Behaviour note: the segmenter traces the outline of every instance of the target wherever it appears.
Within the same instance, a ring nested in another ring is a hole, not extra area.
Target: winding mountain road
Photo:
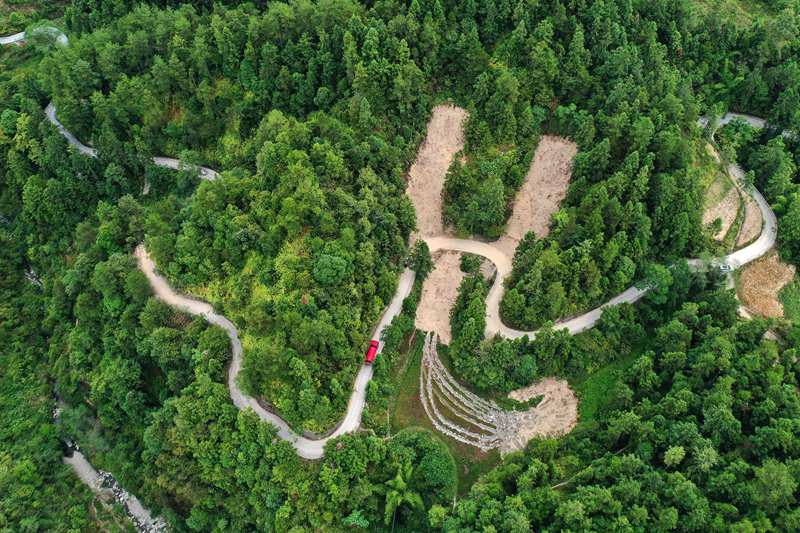
[[[6,45],[18,43],[24,41],[26,35],[24,31],[4,37],[0,37],[0,45]]]
[[[310,439],[299,435],[293,431],[285,421],[276,414],[263,408],[255,399],[245,394],[237,384],[237,377],[241,369],[243,352],[237,329],[227,318],[214,312],[210,304],[176,293],[164,278],[156,273],[154,264],[143,245],[139,245],[135,251],[140,270],[144,273],[158,298],[170,305],[188,313],[201,316],[210,323],[218,326],[225,330],[231,342],[232,358],[227,377],[231,400],[240,409],[251,408],[261,419],[274,425],[278,430],[279,437],[292,443],[299,455],[307,459],[318,459],[322,457],[325,443],[329,440],[353,431],[359,427],[366,400],[367,386],[372,377],[373,369],[372,365],[362,365],[357,375],[344,418],[332,434],[322,439]],[[410,292],[413,285],[414,275],[413,271],[406,269],[401,276],[397,291],[373,334],[373,338],[379,339],[382,331],[401,310],[403,301]],[[383,348],[382,341],[379,350]]]
[[[507,326],[501,321],[499,307],[503,293],[503,283],[512,270],[512,258],[492,243],[460,239],[443,236],[423,237],[432,252],[442,250],[452,250],[480,255],[493,262],[497,270],[497,276],[486,298],[486,324],[485,333],[488,338],[497,334],[507,338],[520,338],[524,336],[534,338],[539,330],[526,331],[514,329]],[[700,270],[725,264],[737,269],[762,256],[774,246],[777,238],[777,219],[763,195],[756,189],[745,184],[743,180],[745,173],[737,164],[729,164],[727,168],[729,173],[745,191],[750,193],[761,211],[764,221],[760,235],[754,242],[725,256],[708,261],[697,259],[687,260],[691,269]],[[552,326],[556,329],[564,329],[573,335],[594,327],[599,320],[605,308],[623,303],[635,303],[647,293],[650,288],[633,286],[598,307],[576,317],[557,322]],[[748,115],[732,114],[732,117],[725,116],[719,123],[728,123],[734,118],[751,117],[750,124],[760,128],[765,126],[765,121]],[[697,123],[703,127],[707,121],[702,119]]]
[[[61,123],[56,116],[56,106],[51,101],[46,108],[45,113],[48,119],[68,141],[70,145],[74,147],[82,154],[91,157],[97,157],[97,150],[84,144],[79,140],[67,129]],[[176,170],[188,170],[197,169],[200,179],[209,180],[213,180],[218,177],[218,173],[214,170],[207,167],[199,166],[193,166],[174,158],[160,156],[156,156],[152,158],[153,163],[157,166],[169,168]]]
[[[299,435],[278,415],[265,409],[253,398],[244,393],[237,384],[237,377],[242,365],[242,348],[235,325],[225,317],[214,312],[209,304],[175,292],[164,278],[156,273],[156,268],[143,245],[139,245],[135,252],[140,270],[146,275],[157,297],[163,301],[188,313],[201,316],[211,323],[223,328],[231,339],[232,357],[227,380],[232,401],[239,409],[252,408],[259,418],[272,424],[278,429],[278,435],[292,444],[300,456],[307,459],[320,459],[323,455],[326,441],[358,429],[366,399],[366,390],[373,373],[371,365],[362,365],[357,375],[344,418],[329,436],[319,439],[310,439]],[[527,331],[517,330],[504,325],[500,317],[499,306],[503,292],[503,282],[512,271],[512,258],[491,243],[441,236],[424,238],[431,251],[448,250],[471,253],[485,257],[494,263],[497,269],[495,280],[487,296],[486,336],[498,334],[506,338],[535,337],[539,330]],[[777,220],[769,205],[759,191],[750,186],[749,190],[761,210],[764,222],[760,236],[751,244],[728,255],[709,261],[698,259],[689,260],[690,267],[696,270],[727,264],[736,269],[762,256],[775,245],[777,234]],[[598,322],[605,308],[623,303],[636,303],[649,289],[633,286],[602,305],[579,316],[554,324],[554,329],[565,329],[573,335],[591,328]],[[382,331],[400,312],[403,300],[410,293],[415,276],[413,271],[406,269],[401,276],[396,293],[371,338],[380,339]],[[55,115],[55,108],[52,104],[47,107],[47,117],[77,150],[89,156],[96,157],[96,150],[83,144],[58,121]],[[153,159],[156,165],[172,168],[184,168],[183,163],[176,159],[160,157]],[[214,170],[200,167],[200,178],[213,181],[219,175]],[[741,181],[745,173],[738,165],[730,164],[728,170],[734,178]],[[379,352],[384,348],[381,341]]]
[[[240,409],[251,408],[261,419],[274,425],[280,437],[293,445],[299,455],[307,459],[318,459],[323,456],[325,443],[329,440],[359,428],[366,397],[366,390],[373,373],[372,366],[362,365],[357,375],[344,418],[330,435],[321,439],[310,439],[296,434],[283,419],[262,407],[255,399],[245,394],[237,385],[237,377],[242,365],[242,347],[236,326],[224,316],[217,314],[209,304],[175,292],[164,278],[156,273],[156,268],[143,245],[139,245],[135,252],[140,270],[145,274],[157,297],[166,303],[191,314],[197,315],[225,330],[231,340],[232,358],[227,380],[232,401]],[[452,250],[480,255],[492,261],[497,269],[497,275],[487,297],[486,335],[491,336],[498,334],[506,338],[534,337],[538,331],[521,331],[505,326],[500,319],[499,307],[503,291],[503,282],[512,270],[512,258],[491,243],[440,236],[424,238],[431,251]],[[709,261],[693,259],[688,262],[693,269],[709,268],[721,264],[730,264],[734,270],[763,255],[774,246],[777,235],[777,222],[774,214],[759,191],[749,188],[762,213],[764,222],[760,236],[755,242],[726,256]],[[593,327],[598,321],[605,308],[622,303],[635,303],[649,290],[633,286],[600,306],[579,316],[554,324],[555,329],[565,329],[574,334]],[[379,339],[383,330],[400,312],[404,298],[410,293],[414,280],[414,273],[406,268],[400,277],[397,290],[373,334],[373,339]],[[98,156],[95,149],[82,143],[57,120],[55,107],[52,103],[44,110],[48,119],[78,152],[91,157]],[[201,179],[214,180],[218,177],[217,171],[204,167],[192,167],[175,158],[153,157],[154,164],[174,169],[197,168]],[[726,123],[738,116],[743,118],[756,127],[765,127],[765,121],[745,115],[728,114],[719,123]],[[737,165],[730,165],[728,170],[735,179],[741,180],[745,173]],[[3,45],[24,39],[24,33],[0,39]],[[700,127],[705,125],[705,119],[700,119]]]

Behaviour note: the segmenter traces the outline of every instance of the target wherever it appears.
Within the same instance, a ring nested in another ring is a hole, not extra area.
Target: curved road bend
[[[278,428],[278,435],[292,444],[300,456],[309,459],[320,459],[323,455],[323,449],[326,442],[343,434],[354,431],[359,427],[362,413],[366,400],[367,385],[372,377],[373,369],[372,365],[362,365],[356,378],[345,416],[337,428],[330,436],[316,440],[305,438],[295,433],[284,420],[276,414],[265,409],[253,398],[245,394],[239,387],[236,380],[242,366],[242,348],[237,329],[227,318],[214,312],[212,306],[207,303],[176,293],[165,279],[155,272],[155,265],[149,256],[143,245],[138,245],[134,254],[137,258],[140,270],[144,273],[158,298],[170,305],[188,313],[201,316],[210,323],[218,326],[225,330],[231,342],[232,350],[232,360],[229,368],[227,380],[232,401],[240,409],[251,408],[263,420],[269,422]],[[401,311],[403,299],[410,293],[414,279],[413,271],[406,269],[401,276],[398,288],[375,331],[372,338],[379,339],[382,332]],[[382,341],[379,350],[383,348]]]
[[[233,357],[228,376],[228,384],[232,401],[240,409],[251,407],[261,419],[276,425],[280,437],[292,443],[300,456],[309,459],[322,458],[324,445],[328,440],[358,428],[365,403],[366,387],[372,376],[372,366],[363,365],[359,370],[344,418],[335,431],[328,437],[317,440],[308,439],[293,432],[286,422],[277,415],[266,410],[239,388],[235,380],[242,365],[242,348],[236,327],[225,317],[215,313],[209,304],[175,293],[166,280],[155,272],[155,265],[141,244],[135,251],[139,266],[160,299],[189,313],[202,316],[208,321],[223,328],[231,340]],[[439,236],[424,238],[431,251],[452,250],[480,255],[492,261],[497,269],[497,275],[487,297],[486,335],[499,334],[507,338],[534,337],[538,330],[522,331],[505,326],[500,319],[499,306],[503,290],[503,281],[512,270],[512,258],[490,243]],[[774,214],[760,192],[748,187],[762,213],[764,222],[761,234],[755,242],[726,256],[711,261],[712,265],[728,263],[735,269],[763,255],[774,246],[777,235],[777,222]],[[590,328],[596,324],[605,308],[622,303],[634,303],[648,291],[633,286],[602,305],[580,316],[556,323],[554,327],[575,334]],[[397,291],[372,336],[378,340],[383,330],[401,310],[403,300],[410,292],[414,278],[413,271],[406,269],[400,278]],[[96,157],[96,150],[83,144],[56,119],[56,107],[51,103],[46,110],[46,116],[75,148],[87,156]],[[753,116],[728,113],[719,122],[724,124],[738,117],[743,118],[756,128],[765,127],[765,121]],[[156,157],[152,159],[155,165],[176,169],[188,168],[185,164],[174,158]],[[218,175],[215,170],[199,166],[200,178],[213,181]],[[745,173],[736,165],[729,165],[728,172],[740,182]],[[692,258],[689,263],[693,269],[707,268],[706,261]],[[18,42],[24,38],[24,33],[5,38],[1,43]],[[701,118],[698,123],[703,126],[708,122]]]
[[[81,154],[91,157],[97,157],[97,150],[82,143],[67,129],[60,122],[56,116],[56,106],[51,101],[46,108],[45,113],[48,119],[68,141],[70,145],[74,146]],[[176,170],[190,170],[194,167],[174,158],[160,156],[156,156],[152,158],[153,163],[157,166],[169,168]],[[218,173],[214,170],[207,167],[200,166],[195,168],[197,168],[201,179],[208,180],[213,180],[218,177]]]
[[[497,276],[486,298],[486,336],[500,335],[507,338],[535,337],[539,330],[525,331],[512,329],[501,322],[499,307],[503,292],[503,282],[512,269],[512,259],[492,243],[438,236],[424,238],[432,252],[438,250],[451,250],[472,253],[486,257],[494,263],[497,269]],[[767,201],[758,190],[743,183],[744,171],[737,164],[728,164],[728,171],[732,178],[737,181],[742,189],[751,194],[762,214],[763,220],[762,230],[758,238],[751,244],[729,254],[710,261],[711,266],[727,264],[736,269],[766,254],[775,244],[777,237],[777,220]],[[650,289],[632,286],[600,306],[574,318],[557,322],[552,326],[556,329],[565,329],[573,335],[591,328],[598,322],[605,308],[623,303],[635,303]],[[758,128],[764,127],[766,121],[747,115],[729,114],[722,118],[721,123],[727,123],[735,118],[750,117],[749,123]],[[701,259],[688,259],[689,267],[697,271],[708,267],[708,262]],[[697,122],[702,126],[707,122],[704,118]]]
[[[22,42],[25,38],[25,31],[3,37],[0,37],[0,45],[5,45],[17,43]]]

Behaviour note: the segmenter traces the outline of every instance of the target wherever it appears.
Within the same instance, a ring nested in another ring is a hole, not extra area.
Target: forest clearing
[[[567,139],[551,135],[543,135],[539,141],[524,181],[514,200],[512,213],[506,225],[505,231],[495,245],[512,257],[518,244],[529,231],[533,231],[539,240],[549,235],[552,216],[558,209],[567,192],[571,176],[573,161],[578,149],[575,143]]]
[[[457,153],[463,149],[464,143],[463,125],[468,116],[466,110],[450,104],[440,104],[433,108],[425,137],[419,148],[416,160],[408,171],[407,194],[416,208],[417,224],[417,234],[424,236],[442,235],[444,231],[442,220],[442,193],[445,176]]]
[[[793,280],[795,272],[795,266],[781,261],[777,251],[773,250],[765,256],[751,263],[741,270],[739,281],[739,294],[743,305],[750,311],[760,316],[770,318],[782,318],[784,314],[783,305],[780,300],[779,295],[782,289]]]
[[[724,239],[736,218],[738,212],[741,199],[738,189],[734,185],[727,176],[723,175],[712,183],[706,194],[706,209],[704,210],[702,222],[706,226],[712,224],[719,218],[721,222],[720,227],[713,236],[715,240],[720,241]]]
[[[451,340],[450,321],[450,311],[457,298],[459,285],[464,276],[460,266],[461,253],[449,251],[442,251],[434,255],[434,267],[423,284],[422,293],[415,320],[415,326],[422,331],[437,332],[442,343],[449,344]]]
[[[519,402],[526,402],[538,397],[542,398],[536,406],[529,409],[530,417],[525,418],[523,423],[518,426],[516,443],[525,443],[518,447],[500,448],[506,453],[524,448],[524,444],[534,438],[551,438],[563,436],[574,428],[578,421],[578,398],[566,380],[552,377],[546,377],[529,386],[508,392],[508,397]]]

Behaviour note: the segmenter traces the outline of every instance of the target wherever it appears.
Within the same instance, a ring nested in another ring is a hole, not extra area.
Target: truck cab
[[[375,340],[371,340],[365,356],[365,364],[370,364],[374,361],[377,356],[379,345],[379,341]]]

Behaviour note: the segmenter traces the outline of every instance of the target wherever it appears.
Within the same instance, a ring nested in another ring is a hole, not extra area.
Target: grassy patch
[[[700,185],[702,189],[707,191],[715,181],[726,178],[727,175],[722,167],[711,154],[708,150],[707,146],[707,141],[701,140],[694,144],[694,152],[691,166],[699,171]],[[725,188],[717,200],[722,198],[727,190]],[[710,198],[706,198],[706,205],[709,205]]]
[[[730,190],[733,185],[729,177],[721,172],[719,167],[715,162],[714,168],[700,167],[703,173],[703,184],[707,179],[709,174],[713,179],[709,187],[706,188],[706,194],[704,200],[704,204],[707,209],[714,206],[723,200]]]
[[[718,9],[717,13],[723,13],[732,17],[738,26],[746,26],[752,24],[756,19],[775,15],[776,11],[769,6],[764,2],[757,0],[694,0],[694,4],[696,11],[699,15],[705,15],[713,12],[715,7]]]
[[[579,400],[578,410],[579,414],[579,428],[591,426],[596,422],[598,414],[609,401],[611,391],[619,379],[622,372],[635,361],[639,354],[635,353],[627,357],[618,360],[590,374],[585,375],[570,381],[570,386],[575,390]]]
[[[399,393],[397,397],[392,422],[392,429],[393,433],[406,428],[416,427],[428,430],[432,432],[445,443],[455,459],[458,477],[458,495],[464,495],[478,478],[495,466],[502,460],[498,451],[483,452],[477,448],[460,443],[436,431],[427,416],[419,399],[419,376],[422,352],[424,341],[424,334],[417,332],[414,341],[410,346],[409,357],[405,370],[398,378],[400,385]]]
[[[704,196],[704,207],[707,212],[722,202],[728,194],[736,185],[726,169],[724,163],[718,161],[710,152],[709,145],[703,140],[695,144],[692,166],[698,173],[701,189],[705,191]],[[708,237],[708,249],[714,254],[720,255],[732,251],[735,247],[737,238],[745,217],[745,201],[741,192],[737,191],[739,197],[736,214],[722,239],[718,241],[714,239],[714,229],[706,230]]]
[[[779,294],[779,299],[783,305],[784,313],[784,317],[796,324],[800,324],[800,279],[795,275],[795,279],[781,290]]]

